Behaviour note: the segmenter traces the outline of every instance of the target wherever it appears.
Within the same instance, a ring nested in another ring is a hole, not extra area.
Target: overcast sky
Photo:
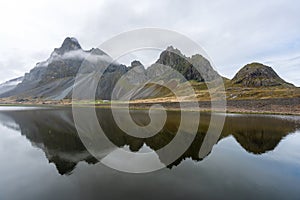
[[[73,0],[29,0],[23,1],[12,0],[6,1],[0,0],[0,22],[1,26],[0,37],[1,44],[0,49],[0,82],[20,76],[34,67],[36,63],[47,59],[54,48],[60,46],[65,37],[70,36],[76,37],[84,49],[96,47],[102,42],[122,32],[145,27],[154,27],[170,29],[183,34],[194,40],[203,48],[213,61],[217,70],[220,74],[230,78],[245,64],[255,61],[272,66],[282,78],[300,87],[300,1],[282,0],[262,0],[252,1],[234,0],[212,1],[153,0],[134,1],[128,0],[96,0],[92,1],[86,0],[77,1]]]

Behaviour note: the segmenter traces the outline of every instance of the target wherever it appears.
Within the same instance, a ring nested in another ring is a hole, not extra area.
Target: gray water
[[[299,199],[300,195],[300,117],[291,116],[252,115],[232,114],[227,115],[223,131],[217,142],[204,158],[199,158],[199,150],[205,136],[210,119],[210,114],[201,113],[201,120],[198,132],[191,146],[182,156],[162,170],[145,174],[132,174],[120,172],[106,167],[89,153],[79,138],[73,122],[71,109],[67,108],[53,109],[0,107],[0,199],[31,199],[156,199]],[[108,139],[119,147],[124,147],[133,152],[143,151],[143,149],[158,150],[173,139],[180,117],[180,112],[169,112],[167,123],[160,133],[151,138],[143,139],[128,136],[116,126],[109,110],[105,109],[99,109],[99,122],[104,128]],[[149,117],[146,111],[132,111],[131,114],[137,123],[144,124],[149,123]],[[159,158],[163,163],[163,157]]]

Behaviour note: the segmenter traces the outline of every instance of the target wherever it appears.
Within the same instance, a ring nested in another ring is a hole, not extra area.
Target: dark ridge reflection
[[[0,123],[8,128],[13,129],[18,131],[28,139],[34,147],[38,147],[44,151],[46,157],[50,163],[54,163],[59,174],[66,175],[71,174],[74,169],[79,162],[83,161],[89,164],[94,164],[98,162],[86,149],[80,139],[75,128],[72,116],[72,110],[69,108],[62,108],[58,109],[29,110],[17,111],[0,111]],[[299,121],[286,117],[255,115],[227,115],[223,131],[218,141],[229,136],[233,136],[236,140],[248,153],[257,154],[262,154],[274,150],[283,138],[289,134],[295,132],[299,127]],[[157,150],[168,144],[174,137],[178,129],[180,120],[180,112],[168,112],[168,118],[166,123],[162,130],[156,135],[150,138],[142,139],[130,136],[125,133],[118,128],[109,109],[98,109],[97,113],[100,124],[110,141],[120,148],[127,145],[132,152],[137,152],[145,145],[149,146],[152,150]],[[171,168],[178,165],[185,159],[190,158],[195,161],[200,161],[204,158],[199,158],[199,151],[205,137],[211,117],[209,113],[201,113],[201,121],[197,133],[193,142],[183,155],[167,167]],[[139,125],[147,125],[149,122],[149,117],[147,111],[138,110],[131,111],[131,115]],[[158,155],[162,163],[167,159],[164,155]],[[107,152],[104,148],[102,152]]]

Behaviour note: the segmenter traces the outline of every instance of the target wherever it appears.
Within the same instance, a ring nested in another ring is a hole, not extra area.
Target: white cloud
[[[99,62],[100,61],[104,61],[109,63],[113,61],[112,60],[109,56],[105,55],[99,55],[91,54],[87,52],[80,50],[73,50],[75,51],[70,51],[66,53],[64,53],[61,57],[61,58],[66,59],[85,59],[90,62],[95,63]]]
[[[259,1],[230,0],[224,1],[198,1],[194,0],[188,1],[170,0],[160,1],[152,0],[138,1],[128,0],[118,1],[114,0],[90,1],[85,0],[73,1],[69,0],[65,1],[52,0],[40,1],[13,1],[0,1],[0,20],[1,28],[0,37],[1,41],[0,52],[0,80],[7,80],[19,75],[33,67],[35,63],[46,59],[55,47],[59,46],[65,37],[70,36],[76,37],[84,48],[88,49],[93,47],[97,47],[100,43],[121,32],[143,27],[157,27],[170,29],[184,34],[200,44],[205,49],[220,73],[229,77],[233,76],[235,72],[245,64],[253,61],[264,62],[273,66],[282,77],[300,86],[300,80],[296,75],[300,74],[299,61],[289,59],[299,55],[300,51],[300,11],[299,13],[300,2],[289,0]],[[285,57],[284,61],[278,62],[269,62],[281,57]]]

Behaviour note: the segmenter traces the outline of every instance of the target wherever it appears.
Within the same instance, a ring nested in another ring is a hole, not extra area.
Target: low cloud
[[[90,62],[95,63],[100,62],[98,61],[112,62],[112,60],[109,56],[104,54],[105,55],[99,55],[93,54],[89,52],[81,50],[73,50],[75,51],[70,51],[66,53],[61,56],[62,59],[78,59],[82,60],[84,59]]]
[[[75,50],[64,53],[63,55],[60,55],[54,52],[51,54],[50,58],[45,61],[37,63],[36,67],[46,67],[50,64],[49,63],[61,60],[69,59],[74,60],[85,60],[91,63],[95,63],[104,62],[111,63],[112,61],[112,60],[109,56],[104,54],[102,55],[93,54],[93,53],[82,50]]]

